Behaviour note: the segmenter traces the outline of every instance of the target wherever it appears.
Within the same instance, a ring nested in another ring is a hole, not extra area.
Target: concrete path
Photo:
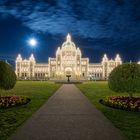
[[[61,87],[30,119],[21,127],[17,130],[16,134],[14,134],[11,138],[11,140],[124,140],[124,139],[121,135],[120,131],[113,126],[110,122],[110,121],[105,118],[103,114],[98,111],[88,100],[79,90],[75,85],[71,84],[65,84],[61,86]]]

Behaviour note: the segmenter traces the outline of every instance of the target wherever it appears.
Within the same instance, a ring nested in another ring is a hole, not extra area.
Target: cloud
[[[114,38],[122,40],[131,39],[134,37],[139,37],[140,27],[140,4],[139,0],[113,0],[115,1],[110,0],[106,1],[106,0],[77,0],[73,1],[67,0],[40,0],[42,1],[25,0],[21,1],[17,0],[1,0],[0,5],[0,13],[10,14],[21,20],[23,24],[33,30],[48,33],[54,35],[61,34],[59,35],[64,35],[70,32],[74,35],[80,36],[84,38]]]

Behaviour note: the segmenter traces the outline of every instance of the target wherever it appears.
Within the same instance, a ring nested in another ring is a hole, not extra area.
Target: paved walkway
[[[119,130],[114,127],[104,116],[104,115],[97,110],[88,100],[79,90],[75,85],[71,84],[65,84],[61,86],[61,87],[30,119],[21,127],[17,130],[16,134],[11,137],[11,140],[124,140],[124,139],[121,135]]]

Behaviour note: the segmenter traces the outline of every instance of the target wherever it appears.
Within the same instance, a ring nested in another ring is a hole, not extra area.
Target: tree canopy
[[[0,88],[5,90],[9,90],[13,88],[15,86],[16,82],[16,75],[11,65],[3,61],[0,61]]]
[[[127,63],[120,65],[115,68],[110,74],[109,76],[108,83],[110,89],[116,92],[128,92],[132,97],[132,93],[137,92],[139,92],[140,90],[140,65],[136,63]]]

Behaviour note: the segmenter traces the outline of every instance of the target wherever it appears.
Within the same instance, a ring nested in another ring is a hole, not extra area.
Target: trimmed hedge
[[[16,75],[12,67],[12,66],[5,62],[1,61],[0,62],[0,88],[5,90],[9,90],[13,88],[15,86],[16,82]]]
[[[125,63],[127,64],[123,64],[118,66],[113,70],[109,76],[108,84],[110,89],[116,92],[128,92],[132,97],[132,93],[136,92],[140,92],[140,65],[136,63]]]

